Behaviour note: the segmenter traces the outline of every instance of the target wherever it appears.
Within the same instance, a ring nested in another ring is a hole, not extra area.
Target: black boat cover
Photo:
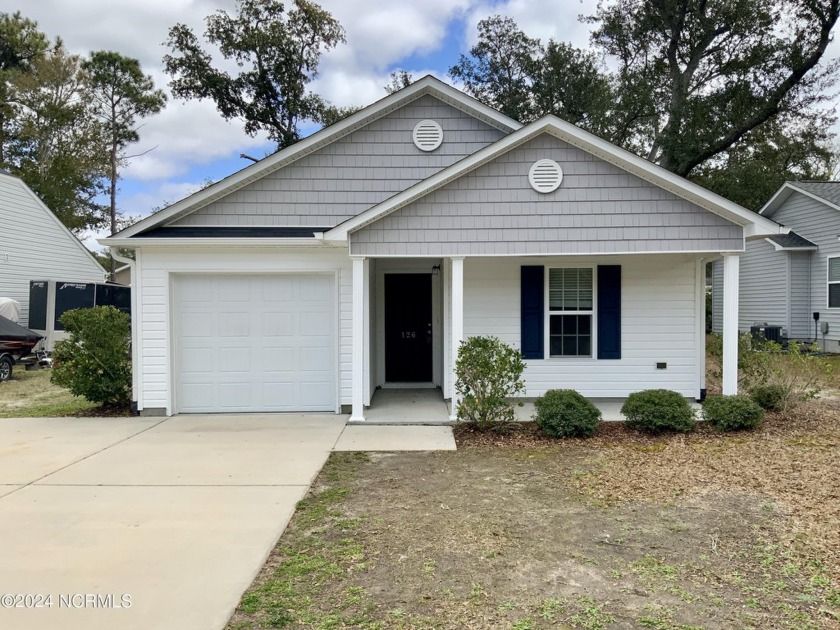
[[[15,323],[4,317],[0,316],[0,340],[14,341],[33,340],[37,341],[44,337],[34,332]]]

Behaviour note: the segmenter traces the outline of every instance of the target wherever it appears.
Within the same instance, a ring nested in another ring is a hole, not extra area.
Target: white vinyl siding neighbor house
[[[0,297],[11,298],[21,303],[21,325],[28,326],[30,281],[57,280],[68,282],[103,282],[106,278],[104,269],[84,246],[58,219],[23,181],[5,172],[0,172]]]
[[[552,116],[523,126],[430,76],[148,218],[101,243],[136,250],[132,271],[134,329],[134,397],[142,414],[241,411],[345,411],[361,422],[383,388],[436,388],[456,411],[453,368],[460,341],[474,335],[494,335],[524,353],[526,397],[533,398],[553,388],[573,388],[592,398],[622,398],[643,388],[669,388],[696,399],[704,393],[704,266],[711,259],[726,257],[727,330],[737,330],[737,264],[747,242],[787,232],[783,228]],[[725,391],[735,390],[733,339],[726,336]]]
[[[786,182],[762,210],[761,214],[789,228],[791,234],[748,243],[742,262],[740,297],[740,329],[747,332],[757,321],[783,326],[789,338],[824,343],[827,351],[840,352],[840,287],[832,278],[840,279],[840,261],[840,247],[840,182]],[[722,290],[717,280],[720,271],[716,268],[713,296],[715,331],[720,333],[720,294]],[[821,328],[824,324],[829,327],[824,336]],[[815,324],[814,313],[819,313],[819,319]]]

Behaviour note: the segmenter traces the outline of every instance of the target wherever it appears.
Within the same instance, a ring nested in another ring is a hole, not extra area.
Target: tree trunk
[[[111,235],[116,234],[117,230],[116,197],[117,175],[117,143],[115,138],[111,145],[110,166],[110,229]],[[113,257],[110,257],[110,266],[111,280],[115,280],[115,261]]]

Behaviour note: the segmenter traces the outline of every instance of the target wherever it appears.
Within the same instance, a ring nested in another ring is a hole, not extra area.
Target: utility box
[[[50,281],[30,281],[29,328],[45,337],[42,342],[44,349],[51,351],[57,340],[67,337],[59,318],[68,310],[107,305],[113,306],[131,315],[131,287],[102,283],[79,283],[48,280]]]

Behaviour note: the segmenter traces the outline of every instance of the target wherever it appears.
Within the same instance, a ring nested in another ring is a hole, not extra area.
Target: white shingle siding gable
[[[72,282],[104,282],[106,272],[85,249],[81,243],[59,223],[58,219],[40,202],[20,179],[0,173],[0,296],[14,299],[22,304],[21,323],[27,326],[29,313],[29,281],[34,280],[60,280]]]
[[[568,253],[610,253],[678,251],[727,251],[743,249],[743,228],[549,135],[544,134],[465,175],[453,182],[351,234],[351,253],[355,255],[491,255],[538,254],[553,250]],[[528,171],[536,161],[545,158],[554,159],[564,171],[563,185],[553,193],[542,194],[532,189],[528,181]]]
[[[259,180],[171,224],[177,226],[295,226],[332,227],[503,137],[505,133],[429,95],[425,95],[386,116]],[[442,125],[444,142],[431,153],[418,149],[412,141],[413,126],[427,118]]]

